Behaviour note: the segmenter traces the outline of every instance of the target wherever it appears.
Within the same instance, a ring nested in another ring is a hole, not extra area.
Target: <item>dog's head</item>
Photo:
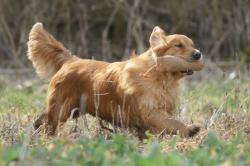
[[[189,75],[193,73],[193,71],[197,71],[202,69],[204,64],[203,60],[203,56],[201,52],[197,49],[194,46],[194,44],[192,40],[186,36],[177,34],[171,35],[166,35],[164,31],[159,27],[155,27],[152,32],[149,40],[151,49],[153,53],[161,67],[159,68],[162,70],[168,71],[179,72]]]

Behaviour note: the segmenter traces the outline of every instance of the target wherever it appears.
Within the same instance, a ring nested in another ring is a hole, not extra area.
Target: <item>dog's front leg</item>
[[[147,128],[154,133],[160,133],[162,132],[173,135],[173,134],[177,134],[179,133],[181,137],[191,137],[198,133],[200,129],[201,128],[195,125],[189,126],[187,126],[181,122],[170,117],[165,115],[167,113],[163,112],[158,112],[154,111],[153,113],[152,110],[149,114],[143,117],[145,127]]]

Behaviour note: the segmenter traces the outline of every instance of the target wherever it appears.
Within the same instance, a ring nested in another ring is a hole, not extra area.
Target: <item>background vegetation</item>
[[[241,59],[242,62],[250,64],[250,60],[249,56],[250,52],[250,0],[190,0],[186,1],[182,0],[162,0],[158,1],[148,0],[55,0],[45,0],[41,1],[37,0],[0,0],[0,61],[4,61],[4,66],[10,66],[25,67],[27,60],[25,55],[27,50],[26,45],[28,33],[34,23],[38,21],[43,22],[48,31],[52,33],[70,49],[73,53],[85,58],[89,58],[93,57],[110,61],[119,60],[127,57],[134,48],[138,54],[147,49],[149,36],[154,26],[159,25],[169,34],[176,33],[181,33],[190,36],[207,57],[214,60],[230,60]]]

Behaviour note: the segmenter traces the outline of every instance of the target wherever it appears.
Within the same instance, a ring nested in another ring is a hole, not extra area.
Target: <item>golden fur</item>
[[[195,49],[191,39],[183,35],[165,35],[162,29],[155,27],[150,38],[150,48],[145,52],[126,61],[111,63],[93,60],[84,60],[70,54],[68,50],[52,36],[44,30],[41,23],[37,23],[33,27],[29,35],[28,48],[28,56],[37,72],[40,77],[44,79],[50,80],[48,90],[46,111],[35,121],[34,125],[36,130],[41,124],[46,123],[46,130],[48,134],[54,134],[58,124],[63,124],[73,113],[73,117],[86,113],[99,117],[104,120],[111,122],[119,126],[134,128],[143,133],[146,129],[154,133],[159,133],[163,131],[170,134],[176,134],[178,130],[180,135],[184,137],[194,136],[199,130],[198,126],[187,126],[173,118],[178,100],[179,86],[179,80],[190,71],[202,69],[203,63],[202,58],[194,62],[191,57]]]

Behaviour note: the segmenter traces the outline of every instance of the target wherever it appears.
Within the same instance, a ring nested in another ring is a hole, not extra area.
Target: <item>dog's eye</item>
[[[181,44],[176,44],[175,47],[182,48],[184,46]]]

